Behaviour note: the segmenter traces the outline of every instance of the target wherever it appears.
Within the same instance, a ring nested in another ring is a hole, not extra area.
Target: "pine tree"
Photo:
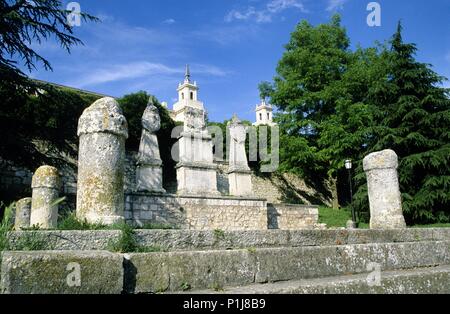
[[[392,149],[399,155],[399,176],[403,200],[404,213],[409,223],[450,222],[450,104],[449,91],[439,86],[445,79],[433,71],[430,65],[417,62],[414,57],[417,50],[416,45],[403,42],[401,23],[391,41],[391,49],[384,54],[388,62],[388,74],[383,84],[373,87],[370,93],[375,126],[373,130],[373,140],[369,147],[369,151],[377,151],[385,149]]]

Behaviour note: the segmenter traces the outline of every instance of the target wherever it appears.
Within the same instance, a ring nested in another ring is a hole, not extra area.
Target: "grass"
[[[328,228],[337,228],[346,227],[347,221],[352,219],[352,217],[350,209],[342,208],[338,210],[326,207],[319,207],[319,223],[326,223]],[[407,227],[411,228],[450,228],[450,223],[438,223],[434,224],[418,224]],[[359,222],[359,229],[370,229],[369,223],[363,222]]]
[[[342,208],[338,210],[326,207],[320,207],[319,210],[319,223],[326,223],[328,228],[335,228],[346,227],[346,225],[347,221],[352,219],[351,211],[346,208]]]
[[[430,224],[424,225],[418,224],[419,225],[414,225],[410,228],[450,228],[450,223],[437,223],[435,224]]]
[[[145,253],[162,252],[166,250],[158,246],[142,246],[138,244],[135,233],[135,229],[130,225],[126,223],[114,226],[118,228],[121,232],[119,239],[110,241],[107,248],[109,251],[121,253]]]
[[[157,223],[147,223],[142,226],[135,227],[137,228],[135,229],[142,230],[169,230],[174,229],[174,227],[167,224]]]
[[[7,249],[14,251],[33,251],[54,250],[54,243],[50,242],[49,243],[49,239],[41,236],[35,231],[26,232],[13,243],[9,243]]]
[[[3,219],[0,224],[0,252],[5,250],[7,249],[9,245],[8,236],[8,232],[12,230],[13,226],[12,222],[15,204],[16,203],[12,203],[11,205],[5,207]],[[3,202],[2,204],[1,202],[0,206],[4,206]]]
[[[69,213],[69,214],[62,218],[62,219],[58,224],[58,230],[98,230],[105,229],[108,227],[107,226],[100,224],[91,224],[87,222],[87,220],[82,221],[77,218],[75,213]]]

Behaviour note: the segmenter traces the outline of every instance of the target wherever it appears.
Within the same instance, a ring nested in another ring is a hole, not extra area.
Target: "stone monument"
[[[30,226],[37,226],[42,229],[50,229],[57,228],[58,212],[58,204],[56,204],[59,196],[60,183],[60,179],[58,171],[56,168],[48,166],[43,166],[38,168],[32,178],[32,203],[30,219]]]
[[[370,207],[370,216],[371,214],[370,225],[370,229],[385,229],[406,228],[406,225],[402,210],[402,203],[397,170],[398,166],[398,158],[395,152],[391,150],[386,150],[373,153],[364,158],[363,163],[364,170],[367,176],[368,191]]]
[[[143,130],[139,150],[136,178],[137,191],[141,191],[165,193],[166,192],[163,188],[162,175],[162,162],[160,154],[157,136],[154,134],[161,128],[161,119],[157,107],[154,105],[151,97],[148,104],[144,112],[142,119],[142,124]]]
[[[108,225],[124,221],[124,175],[125,141],[128,136],[128,129],[127,122],[117,102],[112,98],[106,97],[97,101],[84,111],[79,120],[78,134],[80,138],[78,168],[77,207],[77,217],[90,223],[99,223]]]
[[[178,194],[184,195],[188,194],[195,195],[219,195],[217,188],[217,165],[214,164],[213,157],[213,149],[212,138],[209,134],[206,128],[205,116],[206,114],[204,110],[195,108],[188,107],[185,111],[184,128],[179,137],[178,143],[179,155],[179,162],[177,165]]]
[[[32,198],[25,198],[18,201],[17,200],[16,206],[15,221],[14,230],[19,231],[23,228],[29,228],[30,226],[30,220],[31,210]]]
[[[228,127],[230,136],[229,151],[229,165],[228,174],[230,195],[237,196],[248,196],[253,195],[251,175],[251,171],[248,164],[245,147],[246,135],[247,137],[246,128],[235,114],[232,119],[228,124]]]

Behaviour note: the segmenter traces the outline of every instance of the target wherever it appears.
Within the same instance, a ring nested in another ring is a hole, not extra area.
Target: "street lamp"
[[[346,160],[345,163],[345,167],[348,171],[348,175],[350,194],[350,200],[352,216],[352,219],[356,227],[358,227],[357,219],[356,218],[356,214],[353,205],[352,206],[353,199],[352,180],[352,176],[351,172],[352,168],[352,160]]]

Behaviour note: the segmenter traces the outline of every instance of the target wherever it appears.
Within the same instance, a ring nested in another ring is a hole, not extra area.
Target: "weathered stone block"
[[[120,294],[123,289],[123,259],[121,255],[102,251],[42,251],[40,252],[4,252],[2,256],[1,273],[2,292],[8,294]]]
[[[32,203],[30,219],[30,225],[34,226],[35,225],[43,229],[57,228],[58,210],[58,205],[56,202],[59,196],[59,189],[61,185],[60,177],[57,169],[49,166],[42,166],[35,171],[32,182]]]
[[[398,166],[398,158],[395,152],[391,150],[384,150],[384,151],[373,153],[364,158],[363,163],[363,168],[367,175],[367,179],[371,218],[370,223],[371,229],[387,229],[406,228],[406,225],[402,210],[402,203],[397,170]]]
[[[31,206],[32,202],[32,198],[26,198],[19,200],[16,204],[16,210],[14,222],[14,229],[19,231],[23,228],[29,228],[30,226]]]
[[[80,118],[78,126],[78,135],[80,139],[78,165],[77,217],[84,219],[91,223],[113,224],[124,220],[124,180],[125,140],[128,136],[128,129],[127,122],[116,100],[112,98],[102,98],[85,110]]]
[[[183,287],[189,287],[193,289],[221,287],[228,285],[234,286],[252,283],[256,267],[255,260],[251,253],[246,250],[240,250],[237,251],[184,252],[164,253],[130,254],[127,256],[129,261],[129,272],[134,273],[135,286],[131,289],[136,293],[162,292],[167,290],[174,291],[183,290]]]

